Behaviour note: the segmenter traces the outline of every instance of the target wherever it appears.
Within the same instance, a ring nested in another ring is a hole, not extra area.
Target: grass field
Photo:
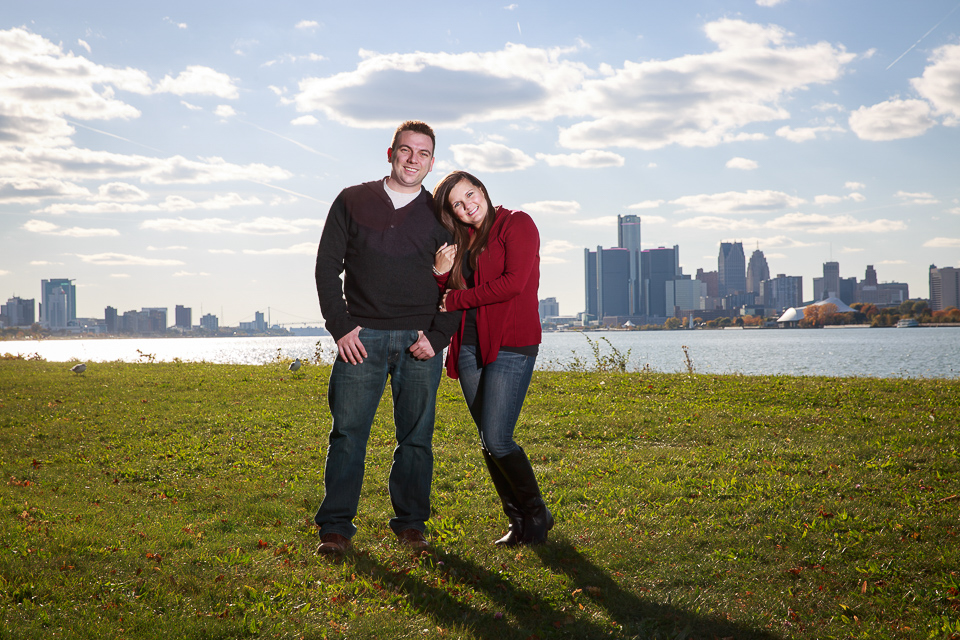
[[[320,501],[329,417],[324,396],[329,368],[309,366],[291,375],[284,364],[245,366],[172,363],[92,363],[82,376],[69,373],[69,364],[11,359],[0,361],[0,638],[469,638],[496,640],[536,638],[960,638],[960,380],[759,377],[566,371],[535,373],[517,436],[530,455],[558,523],[547,546],[504,550],[490,544],[506,527],[456,384],[444,379],[439,395],[430,551],[415,555],[398,546],[386,523],[391,514],[386,483],[393,445],[390,399],[384,399],[371,437],[355,552],[336,562],[313,554],[318,542],[312,517]]]

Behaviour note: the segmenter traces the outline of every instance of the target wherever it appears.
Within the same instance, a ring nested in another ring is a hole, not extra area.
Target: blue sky
[[[75,278],[80,317],[102,317],[105,305],[125,310],[182,304],[233,325],[269,308],[274,323],[320,322],[312,273],[316,245],[329,204],[344,186],[384,177],[389,169],[385,152],[397,122],[423,118],[437,130],[436,166],[424,184],[430,189],[447,171],[463,167],[484,179],[495,203],[531,212],[542,234],[540,297],[557,297],[563,315],[583,311],[583,248],[616,246],[616,215],[639,214],[645,248],[678,245],[684,273],[716,269],[720,241],[743,241],[747,256],[759,245],[773,274],[803,275],[807,298],[825,260],[839,261],[842,276],[863,278],[867,264],[875,265],[880,281],[908,282],[912,297],[927,297],[927,266],[960,266],[960,4],[955,0],[693,0],[681,2],[419,2],[408,10],[383,2],[199,2],[130,3],[8,2],[0,17],[0,297],[38,298],[41,278]]]

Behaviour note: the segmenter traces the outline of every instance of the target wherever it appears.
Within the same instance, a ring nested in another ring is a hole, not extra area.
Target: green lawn
[[[506,529],[456,383],[445,379],[438,397],[431,551],[415,555],[398,546],[386,523],[391,513],[385,482],[393,447],[390,399],[385,397],[371,437],[355,552],[336,562],[314,555],[318,539],[311,519],[320,501],[329,416],[324,395],[329,368],[309,365],[293,376],[282,363],[260,366],[92,363],[84,375],[71,374],[68,363],[0,359],[0,638],[474,638],[492,640],[539,638],[960,638],[960,380],[757,377],[643,373],[537,372],[516,435],[533,460],[557,523],[549,544],[538,548],[500,549],[490,543]]]

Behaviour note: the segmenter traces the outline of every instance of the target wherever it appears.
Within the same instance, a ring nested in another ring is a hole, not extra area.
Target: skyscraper
[[[175,310],[175,326],[180,329],[190,329],[192,325],[192,309],[185,307],[182,305],[176,305]]]
[[[66,328],[70,322],[76,320],[76,287],[70,279],[41,280],[40,323],[52,329]]]
[[[737,292],[746,293],[745,258],[742,243],[738,242],[731,243],[721,242],[718,260],[719,294],[721,298]]]
[[[758,249],[753,252],[747,267],[746,276],[746,292],[760,294],[760,283],[771,278],[768,264],[762,251]]]
[[[839,263],[831,261],[823,264],[823,287],[822,296],[818,299],[826,299],[832,297],[840,298],[840,274]]]
[[[641,216],[634,215],[618,216],[618,247],[629,250],[629,257],[630,263],[629,267],[628,290],[629,294],[628,307],[630,315],[641,315],[641,285],[642,279],[640,259],[641,245]]]
[[[629,315],[629,293],[628,288],[630,263],[628,250],[619,248],[604,249],[598,246],[595,253],[585,248],[585,292],[586,312],[602,321],[604,317]]]
[[[765,307],[774,308],[781,312],[792,307],[796,308],[803,306],[802,277],[798,276],[787,276],[783,274],[777,274],[776,278],[765,281],[762,286],[763,303]]]
[[[673,308],[667,309],[667,283],[680,277],[679,258],[679,247],[675,245],[671,248],[660,247],[656,249],[645,250],[641,252],[641,271],[643,275],[642,288],[643,312],[645,316],[664,317],[673,317]]]
[[[929,267],[930,310],[938,311],[953,307],[960,308],[960,270],[952,267],[937,268],[934,264]]]
[[[0,305],[0,313],[3,317],[5,326],[9,327],[24,326],[29,326],[35,323],[35,299],[26,300],[15,296],[7,300],[6,305]]]

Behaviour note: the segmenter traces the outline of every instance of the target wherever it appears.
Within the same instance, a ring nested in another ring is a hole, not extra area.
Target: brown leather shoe
[[[415,549],[422,549],[427,547],[428,543],[421,531],[413,528],[408,528],[398,533],[397,536],[400,542],[406,546]]]
[[[321,536],[321,542],[317,549],[316,553],[326,555],[340,555],[346,552],[351,546],[350,540],[344,536],[336,533],[328,533]]]

